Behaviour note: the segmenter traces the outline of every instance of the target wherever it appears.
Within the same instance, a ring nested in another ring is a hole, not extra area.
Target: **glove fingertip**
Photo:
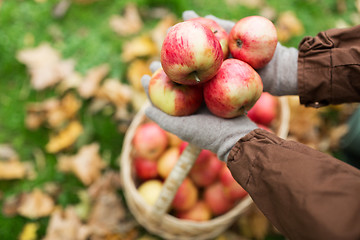
[[[162,67],[161,64],[161,62],[159,61],[153,61],[150,65],[149,67],[152,73],[153,73],[157,70]]]

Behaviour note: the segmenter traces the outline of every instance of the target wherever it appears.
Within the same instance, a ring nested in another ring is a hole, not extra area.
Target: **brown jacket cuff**
[[[330,104],[337,104],[349,102],[356,102],[360,100],[360,25],[352,28],[340,29],[333,29],[320,33],[315,37],[306,37],[299,45],[298,70],[298,87],[301,104],[308,106],[318,107]]]

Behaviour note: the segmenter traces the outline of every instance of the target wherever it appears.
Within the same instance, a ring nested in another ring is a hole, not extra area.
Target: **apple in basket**
[[[180,156],[180,152],[178,147],[170,147],[160,156],[157,162],[157,171],[158,175],[164,179],[166,179],[176,164]]]
[[[213,114],[223,118],[233,118],[242,115],[252,107],[259,98],[263,90],[263,86],[262,81],[259,75],[250,65],[243,61],[236,59],[225,59],[218,73],[211,80],[204,84],[204,97],[206,105]]]
[[[219,181],[216,181],[216,182],[209,186],[205,188],[204,193],[204,199],[206,203],[210,208],[213,215],[216,216],[223,214],[229,211],[235,204],[234,202],[229,199],[226,195],[223,184]]]
[[[197,111],[201,105],[203,101],[203,96],[202,87],[198,85],[194,86],[179,84],[172,81],[170,79],[163,70],[164,69],[160,68],[156,71],[155,71],[150,80],[148,89],[149,97],[153,105],[169,115],[178,116],[182,116],[189,115]]]
[[[224,187],[224,190],[226,197],[233,201],[235,201],[239,200],[243,198],[248,194],[242,187],[233,177],[229,169],[226,165],[223,165],[219,175],[220,180]]]
[[[189,175],[195,184],[199,187],[204,187],[209,185],[216,181],[218,178],[218,176],[223,164],[217,157],[214,153],[208,150],[203,149],[200,153],[195,162],[191,170],[190,171]]]
[[[198,189],[189,177],[186,177],[179,187],[174,197],[171,205],[174,210],[180,211],[184,211],[188,210],[194,206],[198,200],[199,196],[199,191]]]
[[[263,92],[258,100],[255,104],[248,112],[248,117],[254,122],[262,125],[269,126],[276,117],[277,116],[278,108],[278,104],[277,100],[274,96],[267,92]]]
[[[138,188],[138,192],[142,198],[143,198],[146,203],[152,206],[155,205],[155,204],[157,200],[160,195],[163,185],[163,184],[160,180],[154,179],[149,179],[151,180],[144,181]]]
[[[134,161],[134,165],[135,171],[137,177],[142,180],[146,180],[154,178],[158,176],[158,169],[157,171],[158,162],[155,160],[150,160],[145,158],[139,157],[135,157],[133,161]]]
[[[230,52],[233,57],[244,61],[251,65],[253,68],[258,69],[263,67],[271,60],[273,56],[278,42],[276,29],[273,23],[268,19],[264,17],[260,16],[250,16],[241,19],[234,25],[229,34],[229,48]]]
[[[211,219],[212,215],[210,207],[208,206],[204,200],[198,200],[193,207],[186,211],[179,211],[175,213],[175,216],[180,219],[196,221],[200,222],[203,221],[207,221]]]
[[[207,27],[213,32],[215,36],[218,40],[221,46],[223,53],[223,58],[225,59],[227,58],[229,54],[228,41],[228,34],[225,30],[225,29],[220,26],[215,20],[203,17],[199,17],[195,18],[189,19],[189,21],[194,21],[198,22]]]
[[[185,21],[176,24],[170,28],[164,39],[161,50],[161,64],[165,72],[171,80],[180,84],[194,85],[208,81],[216,74],[220,67],[223,60],[223,54],[221,46],[214,34],[210,29],[195,21]]]
[[[149,122],[140,125],[136,130],[133,137],[132,142],[133,147],[135,152],[135,156],[141,157],[153,160],[157,158],[164,152],[168,145],[168,138],[166,132],[155,123],[153,122]]]

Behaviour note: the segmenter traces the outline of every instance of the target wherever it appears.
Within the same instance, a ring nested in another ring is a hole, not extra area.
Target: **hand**
[[[278,42],[276,50],[272,59],[265,67],[261,69],[256,69],[262,79],[263,83],[264,91],[269,93],[275,96],[292,95],[298,95],[297,78],[297,70],[298,50],[294,48],[290,48],[283,46]],[[229,33],[234,25],[235,23],[231,21],[218,18],[212,15],[207,15],[206,18],[209,18],[215,21]],[[190,19],[200,17],[193,11],[185,11],[182,16],[185,21]]]
[[[243,116],[231,119],[226,119],[220,118],[210,113],[208,109],[204,106],[195,114],[188,116],[177,117],[168,115],[152,105],[145,110],[146,115],[163,129],[176,135],[183,140],[193,144],[202,149],[207,149],[217,154],[219,159],[226,162],[229,153],[231,149],[240,138],[257,128],[257,125],[245,116]],[[148,93],[148,89],[150,78],[148,75],[144,75],[141,80],[146,93]],[[153,62],[150,67],[153,72],[160,67],[160,62]]]

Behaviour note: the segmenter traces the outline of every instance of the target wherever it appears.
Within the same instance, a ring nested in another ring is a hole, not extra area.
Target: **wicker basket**
[[[249,195],[243,199],[233,208],[224,214],[205,222],[198,222],[179,219],[167,213],[167,211],[179,186],[187,175],[194,163],[200,151],[197,147],[189,144],[180,157],[172,171],[164,183],[162,190],[158,199],[154,206],[147,205],[138,192],[134,180],[131,155],[132,151],[131,141],[138,126],[147,120],[144,112],[148,103],[142,107],[133,120],[126,134],[120,159],[121,171],[121,175],[123,182],[123,187],[125,196],[129,209],[139,223],[150,232],[159,236],[165,239],[192,240],[210,239],[216,237],[224,231],[243,213],[252,205],[252,200]],[[289,111],[286,97],[280,97],[279,100],[281,110],[277,120],[277,135],[285,139],[288,133]]]

